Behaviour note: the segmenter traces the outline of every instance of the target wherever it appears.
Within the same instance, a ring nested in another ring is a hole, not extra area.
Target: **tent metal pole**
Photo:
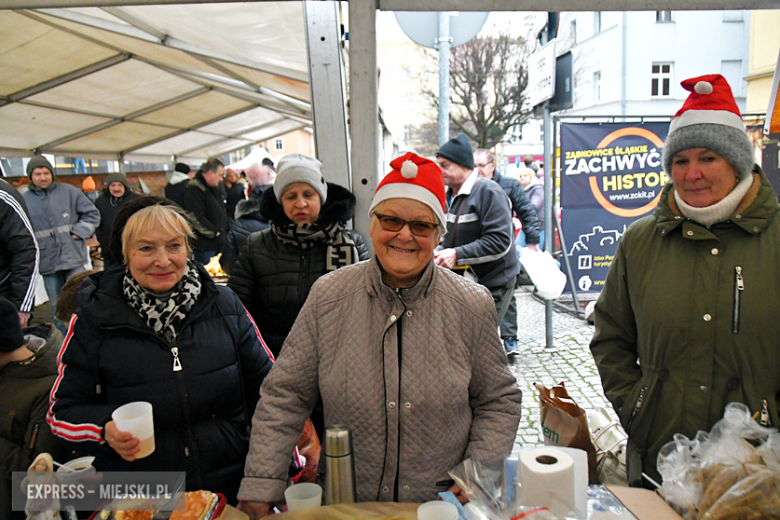
[[[352,190],[352,180],[350,172],[345,91],[344,78],[341,55],[341,28],[339,16],[339,2],[304,1],[303,6],[306,34],[306,41],[309,59],[309,81],[316,154],[323,165],[323,177],[328,181]]]
[[[125,53],[115,55],[85,67],[27,88],[7,96],[7,102],[15,102],[83,77],[131,59],[131,55]],[[0,101],[0,105],[5,104]]]
[[[370,240],[368,210],[379,180],[380,140],[380,129],[377,94],[378,80],[377,67],[376,20],[377,0],[349,0],[349,56],[350,60],[349,81],[351,160],[353,174],[353,192],[357,200],[354,222],[354,228],[367,238],[366,242],[373,255],[373,246]]]

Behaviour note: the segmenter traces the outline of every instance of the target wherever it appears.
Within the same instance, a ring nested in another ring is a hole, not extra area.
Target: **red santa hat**
[[[671,172],[672,157],[678,152],[692,148],[706,148],[716,152],[728,160],[742,178],[750,177],[754,162],[752,145],[747,135],[740,112],[729,85],[725,78],[719,74],[711,74],[688,79],[681,83],[682,87],[691,93],[672,120],[663,153],[664,166],[667,172]]]
[[[446,207],[445,196],[445,190],[441,170],[437,163],[409,152],[408,153],[391,161],[390,166],[394,169],[386,175],[377,188],[369,210],[369,217],[376,206],[383,201],[393,198],[406,198],[419,201],[431,208],[434,213],[441,228],[446,228],[445,211]]]
[[[677,129],[690,125],[706,123],[726,125],[745,131],[745,127],[738,107],[734,99],[731,88],[724,77],[719,74],[711,74],[685,80],[681,83],[683,88],[691,93],[684,103],[682,107],[675,115],[670,126],[670,133]]]

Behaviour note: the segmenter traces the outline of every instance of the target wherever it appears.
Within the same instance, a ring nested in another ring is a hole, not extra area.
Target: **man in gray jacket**
[[[437,254],[435,261],[439,265],[449,268],[471,268],[480,283],[489,289],[496,305],[501,334],[508,355],[519,354],[516,338],[517,323],[505,324],[503,320],[513,296],[517,278],[518,260],[515,251],[514,234],[510,201],[503,189],[495,182],[479,176],[475,168],[472,148],[466,135],[462,133],[440,147],[436,154],[439,165],[442,169],[444,183],[447,187],[447,233],[441,241],[442,250]]]
[[[56,306],[62,287],[71,275],[82,270],[87,262],[87,247],[85,241],[92,236],[100,222],[100,214],[94,204],[77,188],[68,184],[55,182],[55,169],[44,156],[35,156],[29,162],[26,169],[30,179],[29,190],[23,195],[28,207],[32,224],[40,251],[40,262],[39,267],[50,302],[52,317],[57,328],[65,335],[68,327],[55,316]]]

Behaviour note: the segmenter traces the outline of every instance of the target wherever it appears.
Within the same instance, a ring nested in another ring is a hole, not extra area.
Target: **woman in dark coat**
[[[121,235],[123,265],[96,274],[85,281],[79,293],[80,310],[71,320],[66,342],[60,354],[58,379],[52,390],[48,419],[51,429],[73,449],[95,455],[94,465],[98,471],[187,471],[187,490],[206,489],[224,494],[234,504],[247,453],[251,415],[259,399],[259,388],[274,361],[247,312],[231,290],[215,285],[203,267],[189,259],[191,228],[177,207],[153,203],[149,207],[145,197],[127,206],[118,214],[113,236]],[[145,458],[136,458],[140,441],[130,433],[119,431],[110,414],[120,406],[137,400],[152,403],[156,449]]]
[[[275,184],[262,194],[259,211],[271,222],[271,228],[250,235],[241,251],[227,285],[235,291],[254,319],[274,355],[278,354],[315,281],[320,277],[338,268],[370,258],[363,238],[356,231],[345,229],[345,223],[354,216],[355,198],[348,190],[337,185],[325,182],[321,175],[321,163],[316,159],[300,154],[290,154],[280,160]]]

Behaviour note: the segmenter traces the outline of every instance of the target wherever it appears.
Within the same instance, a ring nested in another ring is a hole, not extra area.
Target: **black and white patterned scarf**
[[[298,224],[292,223],[280,225],[272,224],[272,230],[274,234],[282,243],[290,244],[305,250],[315,247],[323,242],[327,242],[326,269],[330,271],[334,271],[339,268],[358,262],[359,258],[357,249],[353,240],[344,227],[344,223],[337,222],[324,226],[317,224]]]
[[[188,262],[186,273],[175,287],[167,299],[157,298],[146,290],[126,271],[123,281],[123,296],[130,306],[160,338],[170,345],[174,345],[186,317],[201,293],[201,283],[197,269],[192,262]]]

